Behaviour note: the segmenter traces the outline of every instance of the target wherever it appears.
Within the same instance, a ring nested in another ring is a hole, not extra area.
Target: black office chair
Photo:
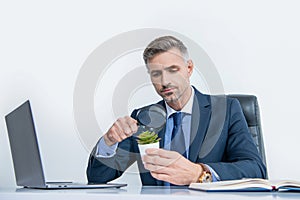
[[[225,95],[232,98],[236,98],[240,103],[247,122],[250,133],[251,133],[259,152],[265,165],[267,164],[266,161],[265,151],[262,133],[261,127],[260,114],[258,103],[256,96],[252,95],[236,94],[231,94],[229,95]]]

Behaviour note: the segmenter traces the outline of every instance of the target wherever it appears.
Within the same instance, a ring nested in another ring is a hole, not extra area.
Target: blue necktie
[[[170,117],[174,118],[173,119],[173,128],[171,138],[171,143],[170,150],[175,151],[181,154],[185,157],[186,157],[185,148],[185,141],[182,129],[182,113],[180,112],[175,112],[177,113],[173,113]],[[173,184],[171,184],[168,182],[163,182],[163,185],[166,186],[173,186]]]
[[[171,149],[172,151],[176,151],[181,154],[185,157],[186,157],[186,155],[185,150],[186,152],[185,144],[185,140],[184,135],[182,129],[182,113],[180,112],[176,112],[171,115],[173,119],[174,124],[172,132],[171,141]]]

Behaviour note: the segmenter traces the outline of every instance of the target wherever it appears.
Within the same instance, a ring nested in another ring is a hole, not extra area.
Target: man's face
[[[148,61],[148,70],[153,84],[155,88],[157,93],[170,105],[177,105],[181,107],[185,105],[189,98],[190,92],[190,81],[189,79],[193,71],[193,64],[191,60],[186,62],[183,57],[181,53],[178,49],[173,48],[168,51],[158,54]]]

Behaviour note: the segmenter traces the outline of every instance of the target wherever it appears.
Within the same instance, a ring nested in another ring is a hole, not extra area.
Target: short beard
[[[177,95],[175,93],[175,96],[173,92],[173,94],[170,94],[170,96],[174,95],[174,97],[171,97],[169,100],[168,97],[166,94],[163,98],[166,103],[172,104],[176,104],[180,102],[179,99],[180,101],[180,99],[187,90],[188,90],[189,86],[187,86],[181,94]],[[184,105],[180,105],[181,109],[183,106]],[[187,103],[186,101],[185,104]]]

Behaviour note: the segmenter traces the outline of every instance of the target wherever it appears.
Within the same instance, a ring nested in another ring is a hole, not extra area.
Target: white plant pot
[[[159,146],[159,142],[155,143],[149,144],[138,144],[139,149],[141,157],[142,157],[146,154],[145,150],[146,152],[146,149],[151,148],[157,148],[158,150]]]

